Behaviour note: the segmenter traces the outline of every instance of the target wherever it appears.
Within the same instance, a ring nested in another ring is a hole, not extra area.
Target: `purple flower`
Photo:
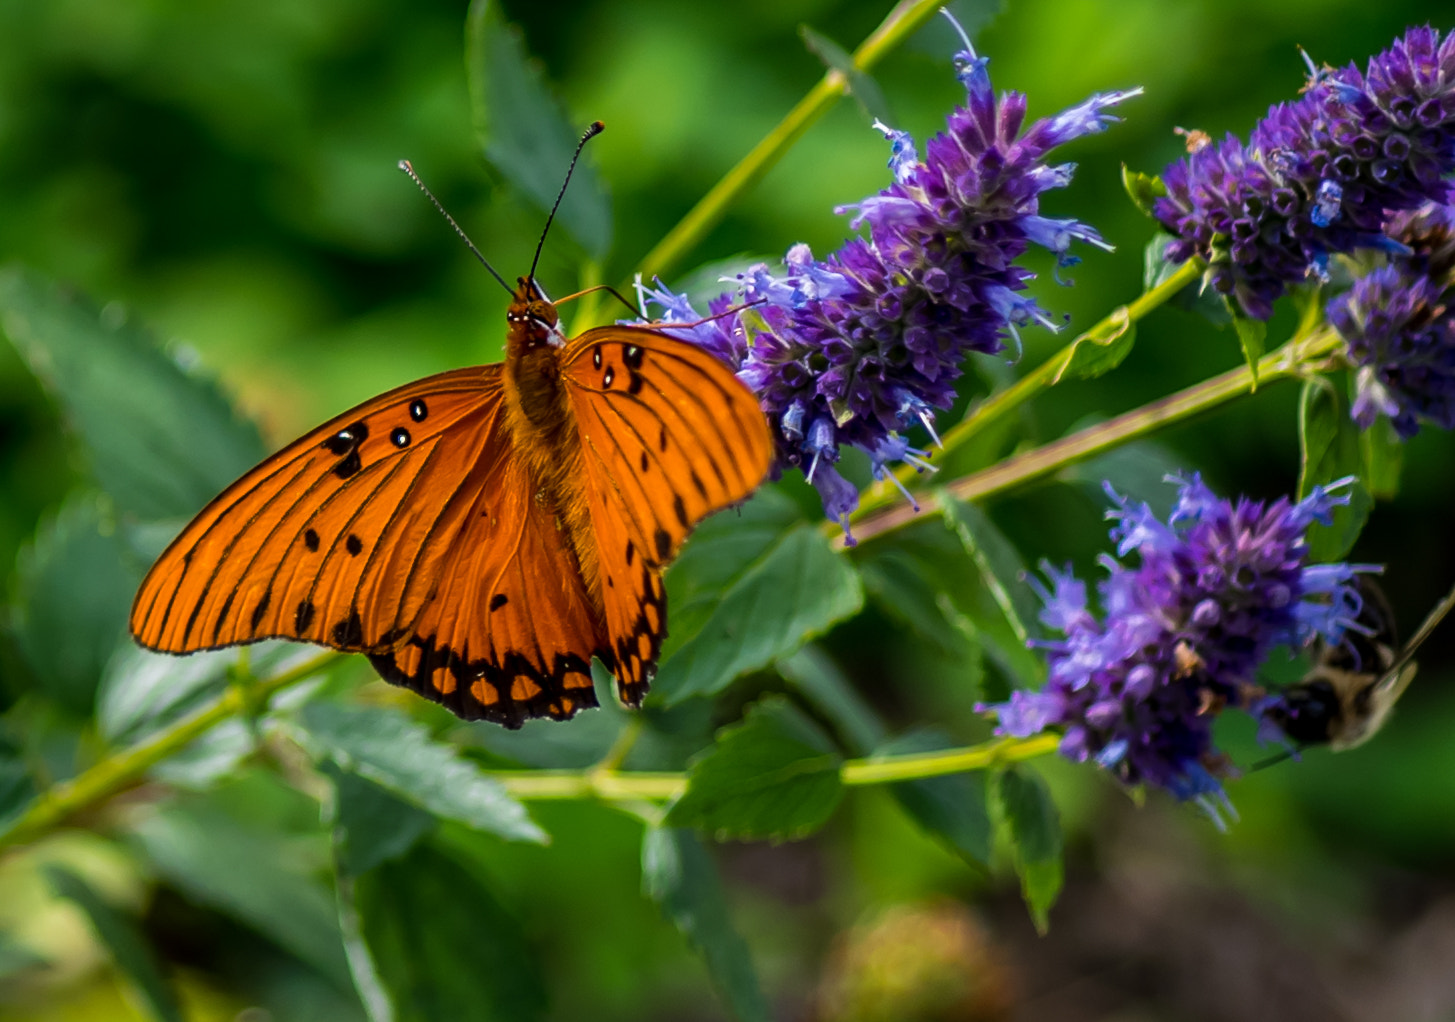
[[[1157,201],[1154,215],[1177,237],[1167,248],[1167,258],[1179,263],[1196,255],[1208,261],[1208,281],[1220,292],[1234,298],[1251,317],[1268,319],[1274,302],[1289,286],[1312,274],[1324,277],[1328,255],[1366,246],[1394,249],[1382,232],[1389,213],[1449,199],[1447,176],[1455,167],[1455,35],[1444,38],[1430,28],[1413,29],[1371,60],[1364,75],[1355,68],[1315,70],[1300,99],[1275,106],[1254,130],[1246,147],[1235,136],[1202,148],[1167,168],[1163,177],[1169,194]]]
[[[1366,429],[1381,415],[1388,417],[1399,434],[1407,439],[1418,431],[1421,418],[1447,429],[1455,428],[1455,316],[1451,309],[1451,270],[1455,263],[1455,211],[1447,206],[1433,206],[1396,218],[1389,229],[1409,252],[1358,279],[1349,292],[1334,299],[1327,307],[1327,317],[1346,342],[1345,358],[1354,369],[1357,392],[1351,415]]]
[[[1168,477],[1180,486],[1179,501],[1166,522],[1106,487],[1117,506],[1108,513],[1119,557],[1137,551],[1140,563],[1134,568],[1104,556],[1107,577],[1098,586],[1101,617],[1089,607],[1087,587],[1070,573],[1045,566],[1051,589],[1036,584],[1044,603],[1041,621],[1065,637],[1048,643],[1048,682],[1041,692],[1015,692],[1008,703],[994,705],[999,732],[1024,737],[1051,727],[1063,728],[1060,752],[1077,761],[1092,760],[1128,785],[1155,784],[1182,799],[1198,799],[1216,819],[1224,802],[1220,779],[1229,769],[1212,742],[1212,720],[1227,705],[1248,710],[1257,697],[1254,674],[1276,645],[1298,646],[1319,637],[1336,644],[1359,612],[1354,566],[1307,564],[1306,530],[1315,522],[1327,522],[1333,507],[1349,499],[1334,492],[1348,481],[1317,489],[1301,502],[1231,502],[1215,496],[1195,474],[1190,480]]]
[[[805,244],[790,249],[781,271],[760,265],[738,276],[735,300],[751,306],[711,327],[696,327],[692,338],[725,358],[758,395],[776,435],[779,468],[797,466],[820,490],[828,515],[842,521],[857,505],[857,493],[832,469],[844,444],[866,452],[875,475],[883,477],[887,459],[913,451],[912,463],[922,470],[924,453],[908,447],[897,432],[923,425],[934,438],[933,413],[954,403],[962,363],[970,352],[999,353],[1020,328],[1035,322],[1054,331],[1056,322],[1023,292],[1035,274],[1016,263],[1033,244],[1057,253],[1059,267],[1077,262],[1068,250],[1075,241],[1110,249],[1093,228],[1074,220],[1042,217],[1038,208],[1041,193],[1070,183],[1072,164],[1047,165],[1050,150],[1083,135],[1099,132],[1116,120],[1107,109],[1141,90],[1094,96],[1075,108],[1023,128],[1026,100],[1017,92],[994,96],[984,60],[967,43],[955,63],[967,90],[967,102],[949,115],[947,130],[928,141],[922,161],[910,135],[875,122],[890,142],[894,182],[877,195],[838,211],[855,213],[852,227],[867,226],[867,236],[854,238],[825,260],[815,260]],[[678,297],[659,289],[643,295],[663,307],[669,319],[696,318]]]

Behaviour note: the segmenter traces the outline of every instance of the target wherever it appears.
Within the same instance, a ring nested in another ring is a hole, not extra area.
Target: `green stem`
[[[942,437],[942,455],[966,443],[1040,393],[1059,383],[1079,345],[1110,342],[1199,278],[1206,266],[1201,260],[1194,258],[1185,263],[1163,282],[1145,292],[1131,303],[1120,307],[1073,340],[1038,367],[1002,391],[987,398]],[[896,501],[900,492],[890,481],[884,480],[867,489],[861,496],[860,506],[850,520],[856,522],[866,518],[877,508]],[[902,483],[908,484],[918,476],[914,466],[905,465],[895,473]]]
[[[696,244],[724,217],[729,206],[762,177],[804,133],[848,91],[848,80],[839,70],[829,70],[814,87],[738,164],[731,169],[643,259],[638,269],[645,280],[670,273]],[[938,12],[945,0],[915,0],[898,4],[875,31],[853,52],[853,64],[859,71],[868,70]]]
[[[886,784],[992,768],[1044,755],[1055,750],[1061,736],[1044,734],[1022,739],[1000,738],[976,746],[931,752],[848,760],[841,766],[840,777],[843,784],[850,786]],[[681,795],[688,785],[686,774],[665,772],[630,772],[599,768],[585,771],[490,771],[490,776],[501,783],[511,796],[524,801],[599,799],[612,802],[669,801]]]
[[[1234,398],[1253,393],[1254,374],[1246,365],[1125,414],[1011,458],[943,486],[942,490],[955,498],[968,501],[981,500],[1044,477],[1074,463],[1112,449],[1155,430],[1204,412]],[[1257,380],[1259,385],[1305,374],[1312,363],[1335,350],[1340,340],[1335,332],[1325,329],[1304,340],[1296,339],[1258,362]],[[920,512],[903,503],[883,509],[854,526],[855,538],[861,542],[891,532],[917,519],[918,513],[937,510],[938,502],[933,495],[919,497]]]
[[[174,724],[147,741],[103,759],[80,774],[47,790],[20,816],[0,834],[0,849],[34,840],[78,812],[101,803],[137,782],[152,766],[174,754],[223,721],[263,707],[272,695],[313,675],[340,655],[329,651],[271,679],[249,685],[232,684],[217,702]]]

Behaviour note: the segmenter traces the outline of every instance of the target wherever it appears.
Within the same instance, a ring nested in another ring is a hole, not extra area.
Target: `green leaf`
[[[365,874],[339,882],[345,933],[350,933],[350,961],[361,996],[375,1022],[524,1022],[546,1016],[547,1000],[539,955],[529,947],[519,922],[500,904],[479,868],[467,865],[429,842],[417,844],[405,857],[381,863]]]
[[[1316,564],[1340,560],[1350,551],[1367,521],[1373,502],[1366,487],[1357,477],[1364,467],[1358,430],[1338,389],[1321,376],[1305,381],[1300,400],[1299,426],[1302,463],[1299,485],[1299,498],[1307,497],[1315,487],[1353,476],[1355,481],[1349,490],[1350,502],[1333,510],[1331,525],[1312,524],[1307,534],[1310,560]]]
[[[844,794],[838,771],[843,761],[819,728],[781,697],[769,697],[752,707],[743,721],[720,730],[716,744],[695,760],[689,769],[688,788],[667,813],[667,825],[698,828],[723,839],[797,839],[823,826]]]
[[[428,813],[396,797],[377,784],[328,760],[320,768],[334,784],[334,798],[331,810],[331,821],[336,829],[334,841],[337,869],[348,876],[358,876],[406,853],[435,826],[435,818]]]
[[[983,867],[989,863],[992,844],[992,826],[986,799],[984,773],[977,772],[922,779],[892,784],[890,790],[906,812],[927,831],[937,837],[968,862]],[[883,743],[874,749],[875,757],[932,752],[955,747],[956,743],[934,730],[922,730],[900,736]]]
[[[1121,173],[1123,186],[1134,205],[1145,215],[1152,216],[1156,199],[1167,196],[1167,190],[1165,184],[1159,176],[1132,171],[1123,162]]]
[[[942,503],[946,522],[975,563],[983,583],[991,593],[1009,625],[1022,640],[1036,636],[1039,608],[1034,594],[1025,581],[1027,573],[1018,551],[982,511],[971,503],[949,499]]]
[[[855,549],[853,556],[860,570],[867,592],[883,611],[932,643],[947,656],[960,662],[979,657],[979,645],[976,626],[961,609],[974,585],[976,570],[959,540],[941,520],[926,518],[877,541]]]
[[[116,304],[100,312],[39,275],[18,269],[0,270],[0,325],[46,387],[61,404],[86,449],[91,470],[121,511],[147,519],[189,517],[266,453],[255,426],[239,417],[214,383],[187,370],[159,350],[147,333],[129,323]]]
[[[665,655],[654,685],[657,700],[671,704],[692,696],[714,694],[742,673],[764,667],[798,649],[805,642],[863,608],[863,589],[857,572],[847,558],[837,554],[819,528],[804,523],[780,535],[756,560],[735,562],[720,555],[715,564],[723,568],[720,588],[706,583],[700,575],[693,579],[693,589],[679,601],[671,573],[668,579],[669,605],[672,609],[674,634],[682,636]],[[751,536],[735,542],[745,552],[755,545]]]
[[[738,1022],[769,1022],[773,1018],[755,973],[747,946],[731,925],[718,872],[709,853],[692,833],[682,829],[648,827],[644,835],[642,850],[642,889],[702,957],[715,987]]]
[[[141,575],[123,554],[105,499],[96,493],[71,498],[54,518],[41,526],[32,544],[22,552],[17,571],[17,601],[13,605],[10,624],[19,650],[45,694],[78,715],[90,716],[103,670],[116,649],[125,642],[128,612]]]
[[[245,922],[346,988],[350,982],[333,898],[311,875],[314,865],[288,835],[247,826],[216,808],[190,804],[172,804],[138,821],[132,831],[157,872],[195,901],[215,908]]]
[[[158,1022],[182,1022],[183,1017],[177,998],[144,934],[134,920],[113,908],[78,875],[60,866],[49,865],[43,868],[48,881],[57,895],[73,902],[87,915],[94,931],[135,993],[146,1016]]]
[[[1379,416],[1369,428],[1360,431],[1359,436],[1363,467],[1361,474],[1373,497],[1382,500],[1392,500],[1398,495],[1403,464],[1404,442],[1387,417]]]
[[[495,0],[472,0],[467,17],[466,40],[466,66],[477,140],[486,158],[515,189],[534,201],[544,214],[552,208],[573,156],[582,129],[574,128],[546,81],[539,64],[530,57],[519,29],[505,20]],[[576,167],[555,218],[594,260],[604,259],[612,243],[611,203],[589,160],[584,157]]]
[[[436,816],[452,819],[506,839],[545,843],[549,837],[530,819],[522,805],[472,763],[460,757],[454,747],[435,741],[424,728],[397,710],[380,707],[352,707],[321,701],[305,705],[298,718],[303,730],[298,739],[318,760],[328,756],[340,765]]]
[[[3,826],[26,809],[38,793],[34,780],[25,763],[0,739],[0,826]]]
[[[990,786],[992,810],[998,829],[1009,845],[1015,870],[1021,881],[1023,896],[1038,931],[1044,934],[1048,927],[1048,912],[1059,894],[1063,879],[1062,840],[1057,810],[1043,782],[1035,773],[1008,768],[993,775]]]
[[[884,740],[884,726],[872,709],[855,690],[834,661],[820,648],[810,644],[777,664],[778,672],[795,687],[818,713],[834,725],[842,741],[856,755],[865,753]]]
[[[1246,362],[1252,375],[1253,387],[1256,391],[1258,377],[1258,363],[1266,351],[1267,323],[1253,318],[1245,314],[1237,303],[1225,297],[1224,304],[1230,316]]]
[[[1065,379],[1089,379],[1098,377],[1114,369],[1130,354],[1135,342],[1135,324],[1131,321],[1128,308],[1123,305],[1109,317],[1110,327],[1103,333],[1086,332],[1073,342],[1068,359],[1055,376],[1052,384],[1059,384]]]
[[[866,117],[886,125],[892,125],[894,121],[883,91],[873,77],[856,66],[851,54],[833,40],[802,23],[799,28],[800,35],[807,49],[816,56],[831,70],[839,72],[847,82],[849,91]]]
[[[1206,286],[1204,281],[1196,281],[1181,289],[1170,303],[1183,310],[1196,313],[1221,328],[1231,321],[1229,309],[1215,289]],[[1167,245],[1174,240],[1173,236],[1164,232],[1157,232],[1144,248],[1144,266],[1143,283],[1144,289],[1149,290],[1163,283],[1181,268],[1182,264],[1170,261],[1166,255]]]

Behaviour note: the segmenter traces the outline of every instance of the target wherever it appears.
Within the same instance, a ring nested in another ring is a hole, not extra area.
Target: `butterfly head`
[[[556,308],[533,278],[520,277],[507,312],[509,353],[516,355],[544,346],[561,347],[565,340],[559,328],[559,318]]]

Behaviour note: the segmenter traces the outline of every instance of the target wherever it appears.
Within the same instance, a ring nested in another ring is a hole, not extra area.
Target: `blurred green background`
[[[394,165],[406,156],[507,279],[526,270],[544,215],[488,168],[474,142],[462,55],[465,5],[377,0],[0,0],[0,264],[20,262],[86,293],[112,317],[146,324],[176,357],[207,367],[275,445],[339,410],[413,377],[501,357],[505,297]],[[1449,686],[1455,634],[1427,646],[1422,673],[1388,730],[1366,749],[1257,771],[1230,787],[1243,820],[1223,836],[1198,813],[1154,795],[1141,810],[1090,772],[1046,763],[1068,830],[1068,885],[1046,938],[1035,937],[1010,877],[981,875],[913,829],[880,792],[854,792],[826,831],[805,843],[718,847],[733,910],[781,1019],[830,1018],[878,939],[891,949],[929,942],[897,975],[944,959],[951,974],[980,977],[982,999],[943,1018],[1092,1019],[1453,1019],[1455,1010],[1455,698]],[[1078,178],[1045,208],[1093,223],[1119,250],[1087,253],[1073,289],[1037,282],[1044,304],[1081,329],[1138,292],[1151,224],[1121,194],[1119,164],[1155,173],[1182,150],[1173,126],[1245,134],[1270,103],[1294,96],[1305,74],[1295,45],[1332,64],[1364,59],[1412,23],[1449,27],[1450,6],[1432,2],[1011,0],[979,6],[976,39],[997,87],[1028,91],[1032,117],[1053,113],[1095,91],[1143,85],[1147,95],[1122,107],[1126,123],[1071,148]],[[611,192],[616,226],[604,278],[624,281],[645,252],[823,73],[797,35],[805,22],[851,49],[885,16],[884,3],[776,0],[707,5],[658,2],[505,3],[577,123],[607,122],[587,154]],[[541,806],[552,847],[499,846],[484,863],[534,947],[556,1019],[722,1019],[701,967],[638,889],[637,825],[602,807]],[[198,1018],[354,1018],[353,997],[307,963],[101,840],[77,835],[58,854],[142,917]],[[1201,470],[1221,492],[1285,494],[1297,484],[1296,386],[1284,383],[1158,438],[1158,444],[996,502],[989,510],[1031,564],[1043,557],[1088,566],[1105,543],[1097,478],[1177,467]],[[846,234],[833,209],[885,184],[885,145],[852,102],[842,102],[738,205],[682,268],[746,253],[775,256],[799,240],[826,255]],[[136,1018],[88,928],[39,881],[30,857],[0,859],[0,923],[51,962],[44,968],[0,968],[0,1019]],[[1376,511],[1353,559],[1388,564],[1385,588],[1409,628],[1455,580],[1455,446],[1428,431],[1409,444],[1402,494]],[[8,566],[91,471],[56,407],[13,348],[0,343],[0,563]],[[1239,363],[1236,339],[1191,314],[1164,308],[1141,326],[1136,351],[1118,372],[1035,404],[1021,424],[1026,442],[1057,436],[1091,416],[1116,414]],[[973,718],[964,675],[889,614],[876,610],[826,639],[858,690],[898,726]],[[923,140],[963,94],[950,71],[951,36],[936,24],[875,71],[898,123]],[[318,835],[314,804],[279,783],[238,781],[223,797],[297,831],[300,856]],[[563,230],[549,242],[540,275],[552,294],[574,289],[581,253]],[[5,704],[46,681],[10,648],[0,658]],[[1027,366],[1061,343],[1040,332],[1028,336]]]

